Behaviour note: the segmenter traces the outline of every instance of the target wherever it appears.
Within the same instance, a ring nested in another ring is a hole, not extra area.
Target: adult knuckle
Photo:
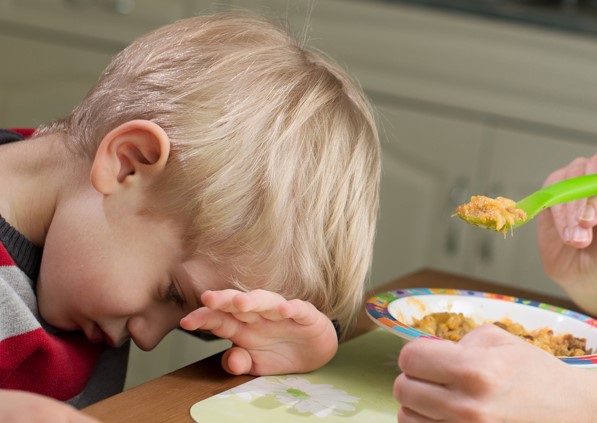
[[[480,395],[491,392],[499,381],[499,379],[494,371],[482,366],[479,367],[467,366],[461,375],[461,380],[462,384],[469,392],[473,392]]]
[[[453,401],[446,405],[449,414],[455,417],[455,421],[463,423],[472,422],[479,423],[483,423],[486,421],[485,414],[482,407],[478,402],[471,399],[467,400],[463,399],[460,401]]]

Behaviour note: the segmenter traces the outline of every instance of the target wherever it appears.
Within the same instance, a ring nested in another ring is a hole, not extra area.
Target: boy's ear
[[[108,133],[99,144],[91,169],[91,181],[95,189],[104,194],[111,194],[124,185],[137,181],[145,181],[160,173],[165,167],[170,151],[170,143],[169,138],[163,129],[153,122],[145,120],[131,120],[117,127]]]

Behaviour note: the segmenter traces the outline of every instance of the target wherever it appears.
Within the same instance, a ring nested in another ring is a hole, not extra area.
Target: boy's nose
[[[172,323],[157,319],[151,321],[131,318],[128,323],[127,328],[134,342],[141,350],[148,351],[156,347],[161,340],[171,331],[177,327],[177,323]]]

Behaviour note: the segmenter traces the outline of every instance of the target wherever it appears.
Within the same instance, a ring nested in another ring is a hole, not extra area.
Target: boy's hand
[[[254,290],[246,293],[231,289],[219,291],[205,291],[200,298],[204,306],[188,314],[179,324],[186,330],[208,330],[218,337],[229,339],[234,345],[223,355],[222,364],[225,370],[232,374],[264,375],[307,372],[323,366],[334,356],[338,347],[337,335],[331,321],[310,303],[299,300],[287,300],[275,293],[263,290]]]
[[[57,423],[99,423],[99,421],[80,412],[71,406],[53,399],[36,394],[22,391],[6,390],[0,390],[0,422],[7,423],[15,423],[19,422],[36,423],[48,422]]]
[[[594,373],[568,365],[548,353],[493,325],[484,325],[470,332],[457,343],[440,340],[418,339],[405,345],[399,356],[399,366],[402,371],[394,383],[394,395],[402,406],[398,415],[399,423],[442,421],[446,423],[487,422],[540,422],[544,423],[575,422],[593,422],[597,413],[594,395],[597,383]]]

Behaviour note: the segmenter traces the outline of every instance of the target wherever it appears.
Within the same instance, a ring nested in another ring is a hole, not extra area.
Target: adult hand
[[[597,412],[593,393],[597,386],[597,374],[567,365],[548,353],[493,325],[484,325],[470,332],[457,343],[441,340],[417,339],[404,346],[399,357],[399,365],[402,371],[394,383],[394,395],[401,405],[398,416],[399,423],[446,422],[462,423],[475,422],[514,422],[545,423],[571,421],[577,423],[592,422]]]
[[[219,291],[205,291],[200,298],[204,306],[188,314],[179,324],[186,330],[208,330],[218,337],[229,339],[234,344],[223,356],[222,363],[225,370],[232,374],[243,374],[262,375],[307,372],[323,366],[334,356],[338,347],[336,332],[330,319],[308,302],[299,300],[287,300],[275,293],[263,290],[245,292],[230,289]]]
[[[538,215],[538,244],[541,257],[546,274],[561,285],[565,289],[572,300],[589,313],[597,315],[597,243],[593,242],[594,232],[597,222],[597,196],[554,206]],[[582,175],[597,173],[597,155],[590,158],[577,158],[566,166],[553,172],[546,180],[544,185],[550,185],[559,181]]]
[[[4,423],[18,423],[22,422],[33,423],[51,422],[54,423],[99,423],[99,421],[86,415],[69,405],[50,398],[28,392],[11,390],[0,390],[0,421]]]

